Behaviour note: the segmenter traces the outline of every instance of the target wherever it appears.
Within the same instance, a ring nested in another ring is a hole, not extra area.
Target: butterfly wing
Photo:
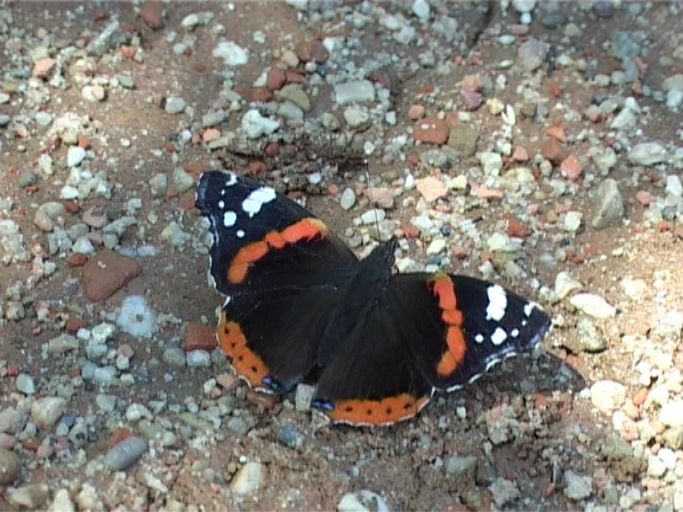
[[[366,425],[383,425],[406,419],[414,415],[426,404],[434,389],[453,390],[475,380],[498,361],[516,354],[533,350],[549,329],[550,319],[536,305],[496,285],[473,278],[440,274],[409,274],[393,276],[382,302],[369,310],[349,336],[344,346],[321,375],[313,406],[323,410],[335,422]]]
[[[228,296],[219,320],[217,335],[219,344],[230,359],[237,374],[254,387],[280,392],[290,390],[315,364],[321,328],[341,286],[358,260],[352,252],[328,230],[324,223],[290,199],[259,183],[224,171],[210,171],[203,174],[198,185],[196,206],[209,221],[212,236],[210,273],[217,289]]]
[[[217,289],[228,296],[241,293],[255,293],[289,287],[307,287],[326,282],[325,276],[330,270],[354,264],[358,261],[350,249],[332,234],[324,223],[298,204],[267,186],[227,171],[208,171],[202,175],[197,190],[196,206],[209,221],[213,241],[210,251],[211,258],[210,273]]]

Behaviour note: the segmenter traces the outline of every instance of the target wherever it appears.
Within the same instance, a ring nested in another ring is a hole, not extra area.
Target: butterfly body
[[[222,171],[209,171],[202,176],[198,187],[197,206],[210,223],[213,237],[210,272],[217,289],[227,296],[217,327],[217,341],[231,360],[234,370],[254,388],[285,394],[306,378],[318,377],[312,405],[327,414],[333,421],[358,425],[384,425],[410,418],[426,405],[435,390],[451,391],[473,381],[497,362],[512,355],[533,350],[549,330],[550,320],[535,304],[499,286],[470,277],[428,273],[394,274],[393,269],[396,239],[379,245],[362,261],[310,212],[265,185]]]

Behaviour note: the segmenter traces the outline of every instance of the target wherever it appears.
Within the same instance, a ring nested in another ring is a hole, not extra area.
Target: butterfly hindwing
[[[227,171],[207,171],[202,175],[197,190],[196,206],[209,221],[213,242],[210,250],[211,258],[210,272],[218,290],[229,296],[238,293],[251,293],[293,286],[300,287],[316,284],[327,271],[355,263],[357,259],[353,253],[329,231],[326,225],[305,209],[270,187]]]

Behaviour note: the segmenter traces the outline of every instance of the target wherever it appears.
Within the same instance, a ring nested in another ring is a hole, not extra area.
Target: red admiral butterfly
[[[535,304],[497,285],[473,278],[442,273],[393,274],[392,269],[397,241],[393,239],[378,246],[362,261],[319,220],[308,211],[268,186],[223,170],[203,173],[197,191],[196,206],[210,222],[212,237],[210,272],[216,288],[227,296],[218,324],[216,337],[238,375],[259,390],[285,394],[304,379],[317,377],[317,387],[311,406],[324,412],[335,422],[359,425],[386,425],[413,417],[427,404],[435,390],[453,391],[477,379],[496,362],[522,352],[530,352],[540,343],[550,327],[550,318]]]

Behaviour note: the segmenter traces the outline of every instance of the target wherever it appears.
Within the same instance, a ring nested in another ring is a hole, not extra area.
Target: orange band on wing
[[[369,425],[376,426],[389,424],[408,419],[416,415],[429,401],[429,397],[417,397],[404,393],[394,397],[390,397],[380,400],[343,400],[335,403],[335,408],[326,414],[335,422],[362,425]]]
[[[455,285],[450,277],[445,274],[439,274],[429,281],[433,292],[439,298],[439,306],[442,310],[442,319],[447,326],[446,337],[445,341],[446,347],[437,366],[437,372],[439,376],[446,377],[452,375],[463,362],[467,351],[467,347],[462,329],[463,318],[463,314],[457,307],[457,299],[455,291]]]
[[[230,263],[227,273],[228,281],[233,284],[238,284],[244,281],[252,264],[262,259],[272,249],[282,249],[287,245],[295,244],[303,240],[310,240],[318,236],[323,238],[327,232],[327,226],[317,218],[305,218],[285,228],[282,232],[274,231],[268,232],[263,239],[246,245],[239,250]]]
[[[269,373],[267,366],[261,358],[248,347],[247,340],[239,324],[233,321],[229,321],[225,312],[221,312],[217,328],[216,335],[219,344],[226,355],[230,357],[232,366],[237,374],[247,380],[251,386],[259,387],[263,385],[262,381]]]

